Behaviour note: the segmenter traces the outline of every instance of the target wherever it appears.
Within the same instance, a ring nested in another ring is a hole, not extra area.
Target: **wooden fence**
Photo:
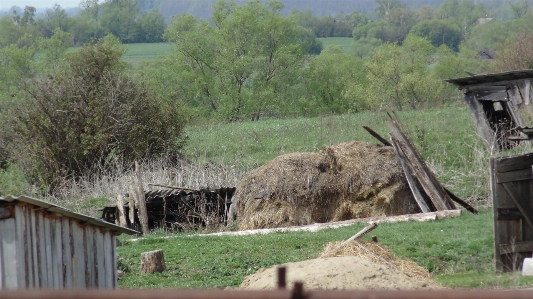
[[[533,154],[527,154],[518,156],[494,158],[490,159],[494,221],[494,231],[496,270],[506,272],[519,270],[523,262],[524,258],[532,256],[533,246],[533,183],[532,176]]]

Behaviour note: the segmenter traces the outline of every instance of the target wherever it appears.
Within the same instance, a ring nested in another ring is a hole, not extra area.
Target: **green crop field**
[[[124,60],[131,63],[136,64],[142,61],[151,60],[155,59],[161,55],[167,54],[172,52],[174,48],[174,43],[137,43],[135,44],[124,44],[126,50],[123,56]],[[322,42],[325,48],[330,45],[339,45],[343,47],[344,53],[350,53],[351,49],[352,38],[318,38]]]
[[[123,60],[133,63],[137,63],[141,61],[150,60],[155,59],[161,55],[167,54],[172,52],[174,48],[174,43],[138,43],[136,44],[126,44],[125,46],[126,50],[123,56]]]
[[[352,53],[352,49],[351,46],[353,39],[348,37],[347,38],[341,37],[332,37],[330,38],[319,38],[319,39],[323,44],[323,46],[324,50],[327,46],[334,45],[340,45],[343,49],[343,53],[348,54]]]

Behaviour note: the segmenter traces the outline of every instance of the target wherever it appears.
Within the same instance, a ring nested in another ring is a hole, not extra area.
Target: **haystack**
[[[279,227],[336,221],[367,217],[398,215],[421,212],[412,196],[397,157],[392,148],[355,141],[328,147],[317,153],[294,153],[280,156],[253,171],[244,177],[238,185],[230,207],[229,219],[238,219],[239,229],[249,229]]]

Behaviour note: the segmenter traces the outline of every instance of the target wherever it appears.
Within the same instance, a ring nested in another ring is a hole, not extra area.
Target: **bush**
[[[66,58],[65,65],[49,75],[31,80],[23,84],[27,100],[3,115],[0,139],[9,141],[3,144],[11,159],[19,165],[34,183],[53,188],[64,178],[75,177],[105,170],[107,161],[119,157],[126,163],[156,155],[178,152],[184,141],[183,127],[187,119],[178,101],[158,98],[150,88],[128,76],[124,65],[120,60],[123,50],[114,37],[107,37],[97,42],[86,46]]]

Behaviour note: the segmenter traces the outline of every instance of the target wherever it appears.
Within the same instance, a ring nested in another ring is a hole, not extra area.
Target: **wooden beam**
[[[391,135],[396,141],[396,143],[405,156],[412,174],[417,178],[426,193],[437,210],[441,210],[456,209],[455,205],[435,176],[429,169],[421,157],[408,137],[402,133],[395,121],[391,119],[386,122],[391,131]]]
[[[523,252],[527,252],[529,253],[533,251],[533,241],[523,241],[521,242],[517,242],[514,244],[500,244],[499,247],[499,254],[501,255],[517,253]]]
[[[147,214],[145,197],[142,185],[142,179],[141,177],[139,165],[137,161],[135,161],[135,171],[137,190],[138,202],[138,206],[139,218],[142,228],[143,234],[145,235],[149,234],[148,216]]]
[[[531,168],[527,168],[514,171],[502,172],[497,172],[496,175],[496,183],[502,183],[518,181],[526,180],[530,180],[533,178],[532,176],[532,172]]]
[[[369,127],[367,126],[363,126],[364,129],[374,137],[380,141],[383,145],[388,146],[392,146],[386,139],[381,136],[376,132]]]
[[[508,194],[511,199],[520,211],[524,217],[529,226],[533,229],[533,210],[527,204],[520,201],[521,198],[518,197],[515,192],[515,187],[511,188],[510,184],[514,184],[511,182],[507,182],[509,183],[505,183],[501,184]],[[529,200],[529,198],[526,199]]]
[[[431,211],[426,202],[426,198],[422,194],[415,179],[412,176],[407,165],[404,154],[399,149],[393,137],[390,135],[391,142],[395,152],[398,157],[409,186],[416,201],[423,213],[427,213]]]
[[[118,194],[116,199],[117,211],[116,215],[115,216],[118,221],[118,225],[122,226],[123,227],[128,227],[125,215],[123,199],[121,194]]]

